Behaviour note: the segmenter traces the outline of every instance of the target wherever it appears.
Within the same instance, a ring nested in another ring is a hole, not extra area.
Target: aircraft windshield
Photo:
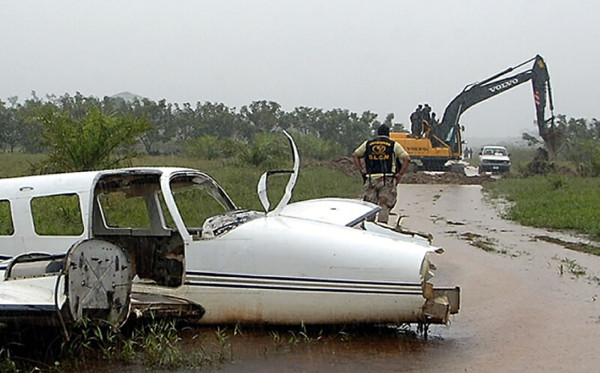
[[[215,181],[207,176],[201,175],[186,175],[173,178],[170,185],[175,202],[187,228],[201,228],[206,220],[211,217],[229,212],[234,210],[235,206],[232,202]]]

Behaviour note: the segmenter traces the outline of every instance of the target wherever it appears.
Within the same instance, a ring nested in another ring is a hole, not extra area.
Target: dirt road
[[[598,349],[600,335],[600,257],[575,252],[534,237],[551,236],[564,240],[583,239],[537,229],[522,227],[501,219],[497,210],[484,201],[480,186],[446,185],[400,185],[403,202],[398,210],[406,227],[434,233],[434,243],[447,251],[435,261],[438,265],[437,281],[461,285],[462,291],[461,311],[447,329],[434,329],[443,339],[420,368],[432,371],[598,371],[600,364]]]

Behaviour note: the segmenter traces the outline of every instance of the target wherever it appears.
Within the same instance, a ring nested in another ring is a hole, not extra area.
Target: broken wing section
[[[7,324],[38,321],[44,321],[43,323],[57,322],[57,311],[63,308],[66,298],[63,292],[56,292],[56,288],[64,288],[64,277],[58,278],[64,264],[64,256],[59,257],[43,254],[24,254],[9,261],[5,261],[0,264],[0,322]]]

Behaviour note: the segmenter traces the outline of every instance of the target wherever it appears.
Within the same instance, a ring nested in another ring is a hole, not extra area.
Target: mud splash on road
[[[567,241],[563,239],[555,237],[550,237],[546,235],[539,235],[535,237],[536,239],[563,246],[567,249],[572,250],[578,251],[591,254],[600,255],[600,246],[590,243],[582,242],[579,239],[577,242]]]

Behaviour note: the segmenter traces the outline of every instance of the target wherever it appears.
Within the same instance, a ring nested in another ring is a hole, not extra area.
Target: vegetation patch
[[[111,365],[121,367],[129,367],[134,371],[158,371],[183,369],[198,370],[203,368],[217,369],[225,362],[231,360],[231,348],[226,329],[202,329],[182,328],[183,324],[173,319],[154,319],[129,323],[119,332],[104,324],[85,320],[73,327],[69,332],[69,340],[63,340],[60,333],[54,328],[30,330],[25,333],[6,333],[2,334],[3,345],[0,349],[0,372],[38,372],[91,371],[97,366]],[[194,332],[192,336],[187,335],[189,331]],[[4,345],[4,339],[10,341]]]
[[[17,365],[15,361],[11,359],[11,355],[9,350],[1,347],[0,352],[0,371],[2,372],[11,373],[15,373],[19,371],[17,367]]]
[[[600,285],[600,278],[592,274],[588,274],[588,269],[585,267],[577,263],[574,259],[565,258],[559,259],[556,255],[552,259],[559,261],[559,274],[561,275],[568,274],[572,276],[572,278],[580,278],[584,277],[590,284]],[[596,300],[594,297],[594,301]]]
[[[548,175],[519,179],[513,178],[501,179],[494,183],[484,184],[484,190],[490,198],[505,198],[510,204],[506,210],[503,217],[513,220],[523,225],[545,228],[573,230],[590,235],[595,238],[600,238],[600,209],[596,208],[600,205],[600,178],[565,177],[558,175]]]
[[[584,276],[587,272],[586,268],[585,268],[580,265],[574,260],[566,258],[560,260],[559,272],[562,275],[567,272],[577,278]]]

